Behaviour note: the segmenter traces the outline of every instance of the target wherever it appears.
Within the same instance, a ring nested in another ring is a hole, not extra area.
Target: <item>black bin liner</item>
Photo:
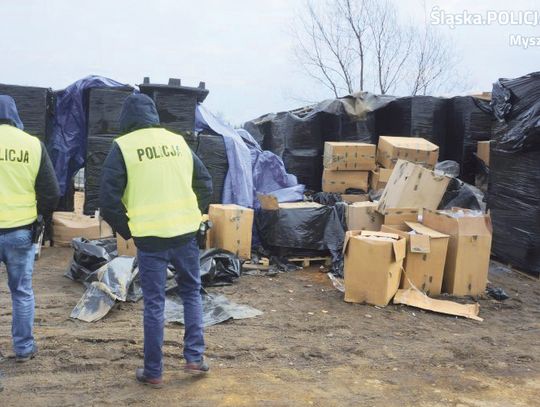
[[[201,160],[208,170],[212,178],[213,188],[213,193],[210,204],[214,204],[221,203],[225,179],[229,168],[227,153],[222,135],[212,135],[200,134],[190,145],[193,150]]]
[[[0,95],[10,95],[15,101],[20,118],[24,125],[24,131],[39,138],[42,142],[47,143],[47,136],[50,131],[52,123],[52,116],[54,109],[54,96],[51,88],[32,87],[12,85],[0,84]]]

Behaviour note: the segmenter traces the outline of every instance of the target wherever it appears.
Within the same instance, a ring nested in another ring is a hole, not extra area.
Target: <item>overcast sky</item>
[[[150,76],[153,82],[164,83],[171,77],[180,77],[185,85],[194,86],[204,80],[210,92],[206,102],[209,108],[237,124],[271,111],[281,111],[301,106],[303,100],[318,100],[331,95],[307,78],[295,64],[290,28],[305,0],[130,0],[98,0],[86,1],[64,0],[0,0],[2,14],[0,28],[0,83],[43,86],[59,89],[89,74],[103,75],[125,83],[139,84],[144,76]],[[460,62],[467,73],[470,91],[490,91],[492,82],[501,77],[515,77],[540,69],[540,46],[525,49],[509,45],[509,34],[540,36],[540,27],[493,24],[486,26],[458,26],[453,29],[444,26],[440,29],[451,37],[453,45],[462,57]],[[488,10],[535,10],[540,14],[540,2],[531,0],[426,1],[428,13],[435,4],[448,13],[468,12],[484,12]],[[403,16],[420,21],[425,14],[422,0],[400,0],[398,4]]]

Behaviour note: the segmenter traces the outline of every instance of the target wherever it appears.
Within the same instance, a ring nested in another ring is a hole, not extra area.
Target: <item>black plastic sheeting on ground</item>
[[[333,272],[338,275],[342,275],[342,251],[345,233],[345,212],[346,204],[338,203],[334,206],[323,206],[290,209],[268,210],[261,209],[257,211],[255,217],[256,226],[263,247],[271,253],[279,257],[288,256],[321,255],[330,252],[333,262]]]
[[[252,318],[263,314],[263,312],[249,306],[237,304],[228,300],[224,295],[202,294],[203,306],[203,326],[207,327],[224,322],[231,319],[241,319]],[[165,305],[165,321],[168,323],[179,323],[184,324],[184,314],[182,301],[179,296],[173,295],[167,295]]]
[[[50,131],[51,121],[54,110],[54,98],[52,90],[48,88],[32,87],[12,85],[0,84],[0,95],[10,95],[15,101],[19,115],[24,126],[24,131],[39,138],[43,142],[47,143],[47,136]]]
[[[223,137],[219,135],[213,135],[201,134],[197,136],[186,136],[185,138],[191,148],[201,160],[208,170],[212,178],[213,188],[213,193],[210,204],[222,203],[222,199],[224,182],[229,168],[227,153],[224,142]]]
[[[502,79],[494,84],[492,106],[498,118],[491,145],[490,162],[490,177],[488,193],[488,205],[491,211],[493,227],[493,242],[492,253],[503,262],[534,275],[540,275],[540,112],[540,71],[514,80]]]
[[[108,263],[117,256],[117,248],[116,239],[89,240],[82,238],[77,238],[72,240],[72,246],[74,250],[73,258],[65,276],[75,281],[86,283],[90,283],[97,280],[97,270]]]
[[[241,262],[237,255],[222,249],[213,248],[201,252],[200,257],[201,278],[203,286],[207,287],[212,286],[220,286],[233,284],[235,280],[239,278],[241,274]]]
[[[195,110],[197,103],[202,102],[206,97],[209,92],[208,89],[179,86],[173,86],[153,84],[139,84],[140,92],[146,94],[152,98],[156,104],[160,120],[161,125],[171,131],[178,133],[190,131],[194,131],[195,117]]]

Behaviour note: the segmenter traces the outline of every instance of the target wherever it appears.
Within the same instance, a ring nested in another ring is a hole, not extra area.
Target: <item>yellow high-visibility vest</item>
[[[36,138],[13,126],[2,124],[0,128],[0,228],[11,228],[33,224],[37,217],[37,212],[35,188],[35,182],[40,166],[42,150],[40,141]]]
[[[166,238],[194,232],[199,228],[201,217],[196,196],[192,189],[193,161],[192,153],[182,136],[173,133],[161,128],[146,128],[129,133],[115,140],[121,150],[127,170],[127,185],[123,195],[122,201],[127,209],[128,223],[133,236],[138,237],[152,236]]]

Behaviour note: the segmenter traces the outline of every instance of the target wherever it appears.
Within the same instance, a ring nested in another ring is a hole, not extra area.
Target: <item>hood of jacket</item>
[[[144,128],[160,126],[160,121],[156,106],[153,100],[149,96],[138,93],[136,94],[132,94],[125,99],[120,116],[120,122],[119,124],[121,133],[124,134]]]
[[[7,122],[11,125],[23,130],[24,128],[23,124],[19,116],[16,105],[14,100],[11,96],[5,95],[0,95],[0,122]]]

